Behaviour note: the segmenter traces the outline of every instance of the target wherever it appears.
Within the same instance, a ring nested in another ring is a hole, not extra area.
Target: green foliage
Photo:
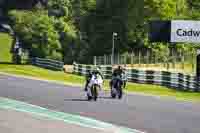
[[[39,11],[35,12],[29,11],[14,11],[10,12],[10,14],[11,17],[14,22],[14,29],[15,31],[19,36],[22,41],[25,48],[30,48],[32,52],[33,56],[37,56],[45,58],[47,55],[51,55],[55,49],[55,51],[57,51],[61,49],[61,46],[59,42],[59,36],[57,32],[54,27],[54,19],[47,16],[45,11]]]
[[[175,18],[176,16],[176,8],[177,0],[144,0],[144,8],[145,8],[144,12],[145,16],[145,20],[148,19],[146,20],[153,19],[163,19],[161,20],[165,19],[169,20]]]
[[[14,10],[9,13],[13,21],[14,29],[23,42],[25,48],[31,49],[33,55],[43,57],[54,58],[61,60],[60,54],[62,55],[62,59],[67,63],[71,63],[74,61],[78,61],[84,63],[91,63],[92,56],[97,55],[111,54],[112,44],[112,33],[117,31],[118,35],[115,39],[115,52],[124,53],[135,48],[145,48],[150,49],[163,60],[167,60],[165,58],[169,53],[169,49],[167,44],[161,43],[152,44],[148,42],[148,24],[150,20],[160,20],[183,19],[191,19],[200,20],[200,7],[199,0],[124,0],[49,0],[48,3],[47,8],[36,8],[30,11],[24,11]],[[190,51],[192,48],[187,45],[180,46],[176,44],[175,48],[178,52],[179,50]]]
[[[58,19],[55,23],[55,26],[57,30],[60,34],[61,35],[60,42],[62,47],[61,52],[63,56],[64,60],[65,63],[69,63],[69,64],[73,62],[76,58],[75,54],[77,51],[75,49],[76,45],[79,45],[75,42],[77,42],[77,36],[76,32],[77,32],[75,27],[72,22],[69,21],[67,24],[64,20],[64,19],[60,18],[62,19]]]
[[[131,42],[136,42],[138,39],[143,37],[144,31],[144,10],[143,12],[144,8],[144,1],[136,0],[128,0],[128,41]]]
[[[65,16],[66,17],[70,17],[72,12],[71,9],[72,8],[71,4],[69,0],[49,0],[48,4],[49,14],[54,16],[61,17]]]
[[[71,18],[72,7],[70,1],[68,0],[49,0],[48,5],[48,11],[38,8],[34,10],[30,11],[22,11],[14,10],[9,13],[11,19],[13,23],[15,31],[20,38],[20,39],[23,43],[23,47],[29,49],[30,49],[31,55],[45,58],[49,58],[53,59],[62,60],[65,58],[69,58],[65,55],[70,52],[69,46],[72,45],[73,41],[77,38],[76,32],[77,32],[75,27],[74,26],[73,21]]]
[[[51,55],[47,56],[48,59],[50,59],[62,61],[63,59],[62,54],[60,52],[54,51],[53,51]]]
[[[166,44],[160,43],[156,43],[158,44],[155,44],[153,48],[153,52],[154,52],[156,57],[159,57],[157,58],[158,60],[164,62],[162,61],[167,62],[168,60],[168,59],[170,52],[168,48],[168,45]]]

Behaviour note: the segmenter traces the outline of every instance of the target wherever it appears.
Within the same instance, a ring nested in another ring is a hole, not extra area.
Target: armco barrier
[[[127,76],[127,78],[129,82],[140,83],[148,84],[152,84],[170,87],[170,88],[174,88],[179,90],[188,91],[199,91],[200,89],[199,87],[200,85],[199,81],[198,83],[195,76],[187,75],[180,73],[174,73],[162,71],[148,71],[132,69],[128,69],[126,70]],[[74,64],[74,73],[77,74],[81,75],[85,75],[94,68],[94,66],[78,64]],[[112,70],[112,66],[99,66],[105,78],[109,79],[110,77],[111,79]]]
[[[32,64],[38,66],[51,69],[55,70],[59,70],[59,71],[63,70],[64,63],[59,61],[48,59],[36,58],[32,58]]]

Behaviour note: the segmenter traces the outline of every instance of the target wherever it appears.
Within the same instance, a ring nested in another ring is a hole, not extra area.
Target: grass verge
[[[37,67],[29,65],[16,65],[4,64],[0,64],[0,72],[4,72],[14,74],[21,75],[30,76],[42,79],[52,80],[61,81],[67,83],[71,83],[80,85],[80,83],[83,87],[85,79],[84,77],[71,74],[66,74],[62,72],[53,71]],[[200,102],[200,93],[188,92],[183,92],[167,88],[168,87],[165,87],[154,85],[137,84],[133,83],[128,83],[127,87],[127,91],[131,92],[135,92],[150,95],[152,95],[164,97],[169,97],[174,99],[187,101]],[[104,86],[108,89],[108,81],[106,81]]]
[[[11,58],[12,56],[10,52],[10,48],[11,48],[12,41],[11,37],[7,34],[3,33],[0,33],[0,62],[11,62]]]

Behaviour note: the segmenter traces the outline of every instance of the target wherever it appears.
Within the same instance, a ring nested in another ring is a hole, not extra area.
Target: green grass
[[[83,86],[84,84],[85,79],[84,77],[71,74],[67,74],[62,72],[53,71],[37,67],[29,65],[14,65],[0,64],[0,72],[4,72],[9,73],[21,75],[36,77],[41,79],[45,79],[52,80],[61,81],[67,83],[71,83],[81,85]],[[128,83],[127,87],[127,91],[131,92],[135,92],[149,95],[148,94],[157,96],[168,97],[179,100],[194,101],[200,101],[200,93],[188,92],[184,92],[178,91],[165,87],[154,85],[146,85],[142,84]],[[106,81],[104,86],[105,86],[106,89],[108,89],[108,81]]]
[[[10,52],[11,45],[12,43],[12,39],[9,35],[4,33],[0,33],[0,62],[11,62],[11,58],[12,56]]]
[[[74,83],[82,83],[84,82],[84,78],[80,76],[76,76],[71,74],[66,74],[63,72],[54,71],[37,67],[29,65],[20,65],[4,64],[0,64],[0,72],[12,73],[15,74],[29,76],[45,79],[51,80],[55,80],[67,82]]]

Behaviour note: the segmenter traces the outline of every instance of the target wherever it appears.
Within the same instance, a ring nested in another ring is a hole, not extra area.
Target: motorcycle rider
[[[122,84],[123,84],[122,75],[124,72],[121,66],[118,66],[118,68],[114,70],[112,74],[112,78],[110,82],[110,87],[112,90],[112,86],[115,79],[116,81],[116,79],[120,81],[121,83]]]
[[[86,78],[85,91],[87,91],[88,85],[89,84],[92,77],[94,74],[97,78],[99,74],[99,77],[100,75],[103,80],[103,74],[101,72],[99,67],[98,67],[96,68],[91,72],[92,71],[90,71],[87,76]],[[100,86],[100,89],[102,89],[102,86]]]

